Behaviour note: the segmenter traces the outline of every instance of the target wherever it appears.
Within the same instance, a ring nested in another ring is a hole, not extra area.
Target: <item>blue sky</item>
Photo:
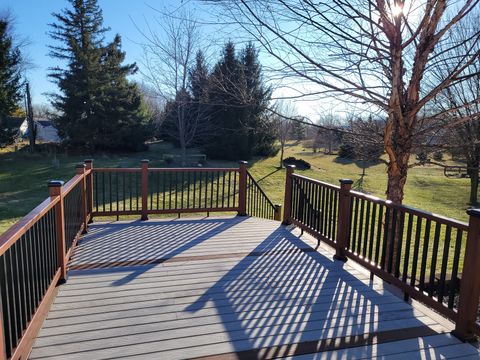
[[[53,21],[52,13],[57,12],[66,7],[67,2],[58,0],[2,0],[1,9],[8,9],[16,19],[15,29],[17,34],[27,39],[30,43],[25,50],[35,67],[27,71],[27,76],[31,83],[34,103],[48,102],[43,93],[55,90],[55,86],[47,78],[48,68],[58,61],[48,56],[48,45],[53,43],[48,34],[49,28],[48,24]],[[105,25],[111,28],[111,33],[106,36],[111,39],[116,32],[122,35],[122,48],[126,53],[126,62],[138,62],[141,56],[141,46],[137,43],[141,42],[141,37],[134,23],[144,24],[144,18],[151,18],[154,12],[147,4],[139,1],[125,0],[100,0],[99,3],[103,10],[104,20]]]
[[[58,60],[50,58],[48,54],[48,45],[53,43],[48,34],[49,30],[48,24],[53,21],[52,12],[59,12],[68,5],[67,0],[1,0],[0,11],[9,9],[16,21],[15,28],[19,36],[27,39],[30,43],[25,50],[34,65],[26,74],[31,84],[32,95],[34,104],[48,103],[48,99],[45,93],[56,91],[56,86],[48,80],[47,75],[49,66],[58,65]],[[130,63],[135,62],[140,63],[142,56],[142,36],[137,27],[144,28],[146,22],[155,27],[155,17],[160,16],[154,9],[171,12],[180,7],[188,7],[189,11],[193,12],[197,19],[209,22],[214,22],[218,20],[214,9],[193,0],[178,1],[174,0],[148,1],[126,0],[98,0],[99,4],[103,11],[105,26],[110,27],[111,31],[107,36],[107,40],[111,40],[116,32],[122,36],[122,47],[126,54],[126,61]],[[235,35],[235,30],[230,29],[208,26],[201,29],[206,37],[210,37],[210,42],[219,44],[211,50],[214,60],[218,59],[221,49],[221,44]],[[296,101],[296,109],[302,115],[306,115],[313,119],[318,119],[318,108],[323,104],[311,101]],[[261,51],[261,61],[266,68],[271,64],[268,58],[262,57]],[[288,93],[288,90],[276,90],[273,95],[282,96]],[[137,81],[142,81],[142,76],[138,73],[135,77]],[[239,40],[238,36],[234,40]]]

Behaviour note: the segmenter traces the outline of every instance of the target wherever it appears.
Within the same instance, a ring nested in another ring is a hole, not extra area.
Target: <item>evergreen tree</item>
[[[15,130],[6,125],[6,118],[10,115],[17,109],[17,105],[21,97],[21,88],[22,84],[21,77],[21,56],[20,49],[13,44],[13,39],[9,29],[9,19],[6,17],[0,19],[0,148],[13,142]]]
[[[53,14],[57,22],[52,24],[51,37],[61,45],[50,46],[50,56],[67,62],[67,70],[59,67],[52,68],[50,76],[59,87],[61,93],[53,95],[52,105],[61,113],[55,120],[60,134],[66,142],[75,147],[84,147],[90,150],[105,149],[140,150],[149,133],[140,93],[136,86],[127,80],[127,76],[135,73],[137,69],[135,64],[122,65],[125,55],[121,50],[121,38],[117,34],[111,43],[104,45],[104,33],[109,30],[103,26],[103,16],[96,0],[69,0],[72,9],[64,9],[62,13]]]
[[[245,80],[245,85],[246,105],[245,109],[249,136],[249,144],[253,155],[271,156],[275,154],[278,150],[275,146],[276,137],[273,125],[265,113],[271,97],[271,88],[264,85],[261,70],[261,66],[258,59],[258,52],[252,43],[248,43],[242,53],[241,58]]]
[[[224,47],[222,59],[217,63],[210,78],[210,87],[209,99],[211,106],[211,116],[213,129],[213,137],[205,146],[207,154],[211,157],[233,160],[245,159],[249,159],[252,154],[249,147],[248,138],[247,125],[245,121],[245,96],[244,92],[245,88],[243,69],[242,65],[235,53],[235,48],[233,42],[228,42]]]
[[[253,44],[248,44],[239,56],[237,57],[233,43],[229,42],[225,46],[222,59],[216,65],[210,79],[209,101],[211,105],[211,117],[216,130],[214,137],[206,146],[207,152],[210,156],[233,160],[244,159],[249,159],[254,155],[271,155],[274,151],[275,136],[271,125],[264,113],[270,99],[271,90],[264,86],[257,52]]]

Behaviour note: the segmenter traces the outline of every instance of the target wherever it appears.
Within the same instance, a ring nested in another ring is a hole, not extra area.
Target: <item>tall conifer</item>
[[[50,76],[60,89],[60,94],[52,94],[52,103],[60,114],[55,120],[61,136],[72,146],[87,148],[91,150],[108,149],[136,150],[142,147],[148,133],[145,124],[146,120],[142,108],[141,96],[136,86],[128,82],[127,76],[136,72],[137,68],[135,64],[122,65],[125,55],[121,50],[121,38],[117,34],[113,41],[105,45],[104,34],[110,29],[103,27],[103,16],[96,0],[69,0],[71,7],[53,15],[56,20],[52,25],[50,35],[58,44],[50,46],[50,55],[66,63],[66,68],[58,67],[51,68]]]
[[[8,17],[0,18],[0,147],[8,144],[13,141],[14,131],[5,125],[5,118],[10,115],[17,108],[21,95],[21,88],[22,84],[21,77],[21,56],[20,49],[14,45],[12,36],[9,32],[9,21]]]

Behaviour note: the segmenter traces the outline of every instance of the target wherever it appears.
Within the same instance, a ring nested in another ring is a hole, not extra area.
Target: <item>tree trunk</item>
[[[26,106],[27,114],[27,120],[29,132],[29,149],[32,154],[35,151],[36,135],[36,128],[33,116],[33,111],[30,93],[30,89],[29,84],[27,81],[26,88],[26,92],[27,102]]]
[[[478,203],[478,193],[479,175],[478,162],[474,163],[467,163],[468,168],[467,173],[469,174],[470,178],[470,191],[469,204],[473,206],[477,205]]]
[[[280,162],[279,167],[280,169],[283,168],[283,164],[284,152],[284,145],[285,147],[284,143],[281,143],[280,156]]]
[[[403,124],[413,122],[416,120],[404,118],[404,114],[392,114],[389,116],[401,116],[403,121],[398,121],[389,120],[385,130],[385,149],[389,159],[387,171],[388,180],[386,193],[387,199],[396,204],[402,204],[404,197],[404,189],[407,179],[408,168],[412,145],[412,137],[410,132],[406,126],[399,125],[394,129],[392,124]],[[388,221],[388,230],[389,238],[386,245],[386,258],[384,259],[386,268],[393,271],[396,267],[397,249],[399,248],[400,236],[400,212],[397,213],[396,224],[395,229],[393,226],[393,211],[391,211]],[[393,250],[393,257],[389,256]]]

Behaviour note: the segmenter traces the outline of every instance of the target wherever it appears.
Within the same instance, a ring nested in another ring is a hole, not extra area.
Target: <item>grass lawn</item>
[[[2,233],[20,218],[25,215],[48,196],[47,181],[51,179],[69,180],[74,174],[75,165],[90,157],[94,159],[94,167],[137,167],[141,159],[147,158],[151,160],[150,166],[155,167],[162,166],[162,154],[175,152],[168,145],[154,144],[148,152],[129,154],[63,155],[44,154],[30,154],[25,151],[14,152],[9,149],[0,152],[0,233]],[[469,179],[453,179],[444,177],[442,168],[432,166],[411,168],[407,183],[405,203],[425,210],[462,220],[467,220],[466,212],[469,190]],[[312,164],[312,170],[300,171],[304,175],[336,184],[340,178],[350,178],[358,184],[362,171],[359,165],[353,162],[338,161],[335,155],[314,154],[310,149],[304,149],[302,145],[290,144],[286,149],[285,157],[292,156],[306,160]],[[251,163],[250,171],[275,203],[283,203],[285,171],[277,169],[279,158],[254,159]],[[384,163],[367,167],[362,189],[383,198],[386,187],[386,169]],[[233,162],[210,161],[210,166],[237,166]],[[55,157],[58,161],[58,166],[54,166]]]

